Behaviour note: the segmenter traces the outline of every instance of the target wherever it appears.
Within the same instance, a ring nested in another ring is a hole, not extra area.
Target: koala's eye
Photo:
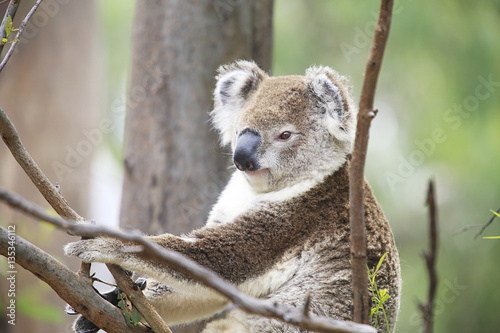
[[[279,139],[283,141],[285,141],[289,139],[291,137],[292,133],[288,131],[286,131],[282,132],[279,136]]]

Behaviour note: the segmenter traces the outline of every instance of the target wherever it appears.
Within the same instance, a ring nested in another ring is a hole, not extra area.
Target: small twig
[[[353,307],[353,321],[360,323],[368,323],[370,311],[370,298],[368,290],[368,277],[366,273],[367,262],[366,239],[366,232],[364,216],[364,169],[368,144],[370,124],[376,113],[373,107],[376,86],[390,27],[392,12],[393,0],[382,0],[377,25],[375,30],[369,58],[366,66],[360,101],[354,149],[352,154],[349,185],[350,189],[349,197],[350,205],[351,251],[352,273]]]
[[[8,6],[0,26],[0,56],[1,54],[4,46],[7,42],[2,41],[5,38],[7,38],[7,34],[5,29],[6,27],[6,23],[9,16],[11,17],[12,21],[13,21],[21,0],[11,0]]]
[[[489,221],[481,227],[480,231],[475,235],[474,239],[477,239],[484,231],[493,221],[497,216],[498,215],[493,214],[493,215]],[[500,207],[496,212],[500,214]]]
[[[479,229],[480,229],[485,225],[467,225],[457,230],[451,235],[456,236],[460,234],[461,234],[470,230]]]
[[[480,225],[468,225],[461,228],[457,230],[453,233],[453,236],[456,236],[470,230],[476,229],[480,229],[478,233],[474,236],[474,239],[477,239],[484,231],[494,220],[497,215],[493,214],[489,221],[484,224]],[[500,215],[500,208],[495,212]]]
[[[143,318],[148,318],[147,321],[149,325],[155,333],[172,333],[172,332],[149,302],[141,291],[133,288],[134,281],[129,277],[128,277],[122,268],[116,265],[107,265],[108,268],[113,276],[119,276],[120,278],[116,281],[119,289],[127,294],[135,307]]]
[[[20,39],[19,39],[23,32],[28,22],[43,0],[37,0],[36,2],[21,23],[18,29],[19,29],[16,35],[14,42],[13,42],[4,58],[0,64],[0,72],[1,72],[11,57]]]
[[[429,285],[428,296],[426,304],[420,304],[419,308],[422,311],[424,324],[424,333],[432,333],[433,329],[434,305],[438,282],[438,279],[436,269],[436,265],[438,241],[437,218],[437,209],[435,201],[435,193],[433,180],[430,180],[427,195],[427,205],[429,208],[429,226],[430,224],[429,232],[430,248],[428,252],[424,253],[424,256],[429,277]]]
[[[0,187],[0,200],[39,220],[46,221],[65,231],[71,231],[75,234],[89,236],[108,236],[142,245],[143,254],[152,260],[156,260],[206,286],[219,292],[245,311],[251,313],[277,319],[310,331],[338,333],[357,332],[366,332],[375,333],[376,329],[371,326],[321,317],[311,314],[304,316],[303,309],[294,308],[263,299],[252,297],[241,292],[234,286],[207,269],[179,253],[166,249],[144,237],[139,232],[129,232],[125,233],[119,230],[98,225],[84,224],[79,224],[49,215],[41,208],[34,204],[25,200],[18,195],[7,191]]]

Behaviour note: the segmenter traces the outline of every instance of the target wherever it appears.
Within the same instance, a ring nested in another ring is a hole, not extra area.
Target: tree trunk
[[[212,92],[214,87],[216,70],[219,65],[238,59],[253,59],[266,70],[270,70],[272,42],[272,0],[252,1],[232,0],[198,1],[138,1],[134,23],[132,67],[125,132],[125,170],[121,214],[121,225],[134,227],[149,233],[159,233],[168,232],[178,234],[197,228],[205,223],[210,207],[229,178],[228,163],[218,146],[218,136],[211,130],[208,114],[212,107]],[[189,332],[200,330],[193,327],[182,331]]]
[[[52,0],[43,2],[28,25],[15,54],[0,75],[0,105],[13,121],[26,148],[51,181],[60,184],[62,194],[78,213],[85,215],[88,202],[88,184],[91,156],[94,146],[88,144],[83,131],[96,128],[97,113],[99,109],[99,58],[97,52],[97,29],[93,1]],[[16,278],[16,326],[0,324],[0,332],[69,332],[72,319],[64,314],[64,302],[42,282],[30,273],[18,267]],[[17,234],[25,239],[33,241],[40,247],[60,259],[66,261],[62,251],[62,245],[74,239],[46,225],[22,216],[4,205],[0,205],[0,224],[5,225],[15,225]],[[24,197],[48,208],[48,203],[44,200],[3,143],[0,142],[0,185],[19,193]],[[23,0],[14,21],[14,28],[18,26],[35,1]],[[1,304],[6,305],[8,300],[6,282],[3,277],[0,281]],[[0,321],[8,319],[4,314]],[[1,9],[2,18],[5,7]],[[4,48],[5,55],[9,45]]]
[[[121,213],[121,226],[132,226],[151,233],[171,232],[177,234],[191,230],[204,224],[208,212],[228,178],[227,163],[218,147],[218,138],[208,122],[208,113],[212,106],[211,92],[214,87],[214,76],[219,65],[241,58],[253,59],[266,69],[270,70],[272,37],[272,0],[260,1],[141,1],[137,2],[133,41],[132,70],[125,134],[125,174]]]

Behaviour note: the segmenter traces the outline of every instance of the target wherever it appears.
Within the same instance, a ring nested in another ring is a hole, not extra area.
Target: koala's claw
[[[76,257],[80,259],[85,262],[104,262],[103,252],[105,251],[105,243],[102,239],[95,239],[83,240],[67,244],[64,248],[65,255]]]
[[[145,289],[147,285],[147,279],[143,278],[139,278],[134,282],[133,287],[136,290],[141,290],[141,291]]]

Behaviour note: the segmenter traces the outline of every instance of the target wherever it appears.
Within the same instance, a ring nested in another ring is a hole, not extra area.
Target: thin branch
[[[172,333],[172,332],[165,323],[140,290],[136,290],[133,286],[134,282],[126,274],[123,269],[116,265],[107,265],[112,275],[120,277],[119,279],[115,279],[120,290],[124,292],[129,296],[131,301],[143,318],[148,318],[147,322],[155,333]]]
[[[497,216],[496,214],[493,214],[491,218],[485,224],[479,225],[468,225],[461,228],[457,230],[453,233],[453,236],[456,236],[470,230],[476,229],[480,229],[476,235],[475,234],[474,239],[477,239],[484,231],[494,220]],[[500,208],[495,212],[500,215]]]
[[[374,99],[377,81],[390,28],[393,0],[382,0],[378,20],[368,61],[366,67],[360,102],[355,140],[351,163],[350,178],[350,216],[351,238],[352,283],[353,297],[353,321],[360,323],[368,323],[370,310],[370,299],[368,289],[368,277],[366,273],[367,262],[365,222],[364,217],[364,169],[371,121],[377,113],[373,108]]]
[[[21,23],[18,31],[14,41],[10,47],[7,53],[4,58],[0,64],[0,72],[2,71],[6,64],[9,60],[14,52],[15,49],[20,40],[20,37],[24,31],[25,28],[29,20],[34,13],[37,9],[43,0],[37,0],[37,1],[33,6],[24,19]]]
[[[43,196],[59,215],[65,218],[78,221],[84,221],[84,219],[79,215],[69,206],[64,198],[60,194],[58,190],[50,181],[38,166],[23,145],[17,132],[13,124],[1,107],[0,108],[0,135],[16,160]]]
[[[457,230],[451,235],[456,236],[460,234],[461,234],[470,230],[480,229],[484,227],[484,225],[467,225]]]
[[[46,214],[43,209],[25,200],[18,195],[7,191],[0,187],[0,199],[15,208],[37,219],[46,221],[61,229],[85,236],[108,236],[142,245],[142,250],[144,254],[153,260],[157,260],[202,284],[217,291],[229,299],[235,304],[247,312],[277,319],[299,327],[305,330],[321,332],[376,332],[375,328],[370,326],[336,320],[311,314],[305,316],[302,309],[294,308],[269,301],[252,297],[241,292],[234,286],[227,282],[211,271],[182,255],[178,253],[164,248],[142,236],[139,232],[129,232],[125,233],[119,230],[97,225],[76,223]]]
[[[427,205],[429,208],[429,230],[430,250],[424,254],[424,256],[429,277],[429,288],[427,301],[425,305],[421,304],[419,307],[423,314],[424,326],[424,333],[433,333],[434,305],[438,282],[438,279],[435,265],[437,256],[438,237],[437,224],[437,210],[435,200],[435,193],[433,180],[432,179],[429,183],[427,198]]]
[[[477,239],[484,231],[493,221],[497,216],[498,215],[494,214],[493,215],[487,223],[482,226],[479,232],[475,235],[474,239]],[[499,214],[500,214],[500,207],[496,212]]]
[[[129,333],[140,332],[145,333],[150,331],[144,326],[130,328],[127,324],[120,310],[108,302],[98,295],[86,279],[73,272],[42,250],[18,236],[13,231],[9,231],[0,225],[0,254],[7,257],[7,253],[10,257],[14,251],[15,255],[15,263],[30,271],[40,279],[48,284],[58,295],[80,313],[107,332],[114,333],[120,333],[125,332]]]
[[[37,0],[37,1],[30,10],[24,19],[21,23],[15,38],[8,51],[4,58],[0,64],[0,72],[2,71],[6,64],[10,59],[20,39],[19,38],[22,34],[28,22],[34,13],[38,8],[43,0]]]
[[[7,20],[9,16],[11,17],[12,21],[13,21],[21,0],[11,0],[8,6],[0,26],[0,56],[1,54],[4,46],[7,42],[8,41],[4,42],[3,39],[8,37],[5,29]]]

